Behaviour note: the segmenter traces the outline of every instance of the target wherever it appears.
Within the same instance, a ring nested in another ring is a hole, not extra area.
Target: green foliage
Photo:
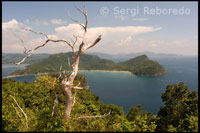
[[[145,55],[140,55],[142,56],[139,56],[124,62],[118,63],[118,68],[121,70],[127,70],[131,72],[136,75],[147,76],[155,76],[160,75],[166,72],[166,71],[159,63],[148,59],[149,58]]]
[[[194,132],[198,131],[198,95],[196,91],[190,91],[188,87],[183,84],[185,83],[181,82],[179,84],[175,85],[168,85],[166,88],[166,89],[165,93],[162,94],[162,98],[165,105],[165,106],[161,108],[158,114],[159,119],[160,118],[157,123],[158,124],[157,131],[169,131],[188,132]]]
[[[121,62],[116,64],[113,62],[105,59],[101,59],[97,56],[84,54],[80,57],[79,69],[84,70],[116,70],[129,71],[136,75],[156,76],[165,73],[166,71],[160,64],[154,61],[149,60],[147,56],[145,55],[139,56],[137,57],[124,62]],[[71,62],[71,60],[72,52],[67,53],[63,53],[55,54],[48,57],[50,58],[45,59],[40,62],[30,65],[24,70],[19,70],[13,73],[14,74],[34,74],[48,72],[57,72],[60,68],[61,64],[64,70],[69,70],[71,69],[69,65],[68,64],[68,58],[69,58]]]
[[[31,83],[23,82],[25,83],[17,82],[12,79],[2,79],[2,130],[5,131],[25,132],[29,131],[58,132],[64,131],[79,132],[89,131],[94,132],[101,132],[105,131],[112,132],[145,132],[164,131],[175,132],[173,131],[181,132],[198,132],[198,111],[197,106],[198,97],[196,92],[191,91],[182,83],[175,85],[168,85],[166,92],[162,94],[163,101],[165,105],[158,114],[158,116],[142,110],[141,104],[131,108],[128,114],[124,114],[122,107],[112,104],[103,104],[98,97],[91,93],[90,90],[80,90],[72,92],[76,95],[76,102],[72,110],[70,119],[65,123],[62,118],[64,112],[65,98],[59,87],[59,81],[56,77],[56,75],[48,75],[44,76],[39,76],[37,80]],[[75,79],[75,85],[80,81],[82,87],[87,85],[84,75],[78,75]],[[59,103],[56,111],[53,117],[52,115],[55,97],[55,93],[58,94]],[[24,111],[28,117],[27,121],[29,128],[27,129],[25,124],[26,120],[23,114],[11,96],[15,98],[19,105]],[[100,118],[95,118],[89,119],[90,118],[77,119],[82,116],[101,116],[110,112],[110,115]]]
[[[129,112],[126,117],[127,117],[128,121],[132,123],[133,126],[131,126],[135,128],[130,130],[132,131],[143,132],[145,131],[152,132],[155,130],[155,129],[157,125],[155,124],[157,120],[157,117],[156,116],[151,114],[151,113],[144,111],[142,111],[142,106],[140,105],[135,106],[137,107],[131,107],[130,111]]]
[[[149,119],[147,115],[144,117],[144,122],[139,123],[139,119],[143,119],[138,117],[138,120],[133,122],[127,120],[122,108],[116,105],[112,104],[103,104],[98,97],[93,94],[91,94],[90,90],[80,90],[76,92],[76,102],[72,110],[71,117],[69,121],[65,122],[61,119],[64,112],[65,97],[59,87],[59,81],[54,74],[54,76],[47,75],[45,76],[39,76],[35,82],[29,83],[25,82],[23,83],[10,79],[6,79],[2,80],[2,103],[3,101],[2,110],[2,127],[3,131],[45,131],[43,132],[52,131],[103,131],[139,131],[139,128],[144,127],[141,129],[147,128],[151,128],[151,126],[144,126],[146,121]],[[17,101],[19,105],[24,111],[27,114],[28,120],[27,122],[29,127],[27,130],[24,123],[26,122],[25,118],[20,110],[10,95],[12,95]],[[55,97],[55,93],[57,93],[59,102],[57,111],[52,118],[52,111],[54,103]],[[81,80],[81,86],[87,85],[84,75],[78,75],[75,79],[75,86]],[[85,116],[101,116],[110,112],[110,115],[100,118],[94,118],[90,119],[86,118],[82,119],[78,119],[78,117]],[[148,129],[146,131],[152,131],[154,130]],[[19,114],[18,116],[17,111]]]

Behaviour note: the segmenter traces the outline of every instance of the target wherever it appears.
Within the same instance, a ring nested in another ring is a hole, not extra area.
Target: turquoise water
[[[165,90],[166,84],[176,84],[182,81],[192,90],[198,90],[198,62],[197,58],[172,58],[160,59],[158,58],[153,60],[155,60],[165,67],[169,73],[161,76],[155,77],[143,77],[137,76],[130,74],[125,73],[103,72],[88,72],[86,71],[78,73],[83,74],[86,76],[89,87],[92,93],[100,97],[101,101],[107,104],[115,104],[124,108],[125,113],[127,113],[131,107],[136,105],[141,104],[144,110],[151,112],[156,115],[159,110],[159,108],[163,105],[161,95]],[[14,79],[18,81],[28,81],[30,82],[36,79],[34,76],[25,76],[23,77],[15,77]],[[3,68],[3,74],[5,69]]]

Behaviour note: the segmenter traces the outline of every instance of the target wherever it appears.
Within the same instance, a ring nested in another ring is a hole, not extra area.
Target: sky
[[[198,2],[2,2],[2,45],[3,53],[22,53],[24,49],[23,45],[20,40],[22,39],[26,48],[31,49],[45,42],[45,37],[41,35],[36,35],[30,32],[27,32],[22,29],[31,29],[37,32],[41,32],[46,34],[53,39],[64,39],[70,41],[74,39],[73,34],[82,36],[83,29],[66,15],[70,12],[70,16],[77,20],[81,23],[85,24],[84,16],[75,8],[77,7],[83,9],[83,5],[85,5],[87,9],[88,19],[88,30],[86,36],[86,41],[88,44],[95,40],[100,35],[102,35],[102,40],[94,47],[88,50],[88,52],[97,52],[113,54],[118,54],[133,53],[147,51],[157,53],[163,53],[194,56],[198,55]],[[51,43],[39,49],[35,53],[53,53],[68,52],[72,50],[66,45],[62,43]],[[76,45],[78,47],[81,37]]]

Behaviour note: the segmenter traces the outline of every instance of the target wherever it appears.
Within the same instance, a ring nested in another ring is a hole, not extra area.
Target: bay
[[[27,65],[28,66],[30,64],[21,64],[17,66],[13,64],[2,64],[2,78],[7,76],[11,74],[11,73],[16,71],[20,69],[25,69]]]
[[[127,114],[132,105],[133,106],[138,105],[136,104],[141,104],[143,109],[156,115],[163,103],[161,98],[161,94],[165,91],[166,86],[169,84],[176,84],[180,82],[184,82],[190,89],[198,91],[198,57],[179,57],[177,58],[156,58],[152,59],[155,60],[165,67],[168,73],[164,75],[156,77],[145,77],[132,75],[132,74],[116,72],[100,72],[82,71],[78,73],[85,75],[90,89],[92,93],[100,97],[102,102],[108,104],[115,104],[122,107]],[[17,77],[13,77],[15,80],[23,82],[25,81],[32,82],[37,78],[34,76],[30,76]],[[9,68],[10,72],[20,68],[16,68],[3,66],[2,71],[2,75],[9,74]],[[24,69],[24,66],[21,68]]]

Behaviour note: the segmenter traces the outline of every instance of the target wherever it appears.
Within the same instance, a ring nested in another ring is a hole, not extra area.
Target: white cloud
[[[132,41],[132,37],[130,36],[129,36],[125,39],[125,43],[126,42]]]
[[[48,38],[53,39],[59,39],[56,35],[50,34],[48,34]]]
[[[37,19],[32,23],[35,24],[37,26],[48,26],[50,24],[45,20],[41,20]]]
[[[93,48],[95,50],[102,50],[106,52],[111,51],[115,48],[117,53],[124,44],[125,45],[131,44],[132,40],[132,37],[139,34],[151,32],[162,29],[160,28],[162,27],[156,28],[148,26],[123,26],[121,27],[100,27],[88,28],[86,36],[87,43],[89,43],[93,41],[97,38],[98,35],[102,35],[102,39],[98,45]],[[66,26],[60,26],[55,28],[55,34],[53,34],[49,35],[50,38],[55,39],[64,39],[69,40],[73,39],[73,34],[82,36],[83,31],[81,26],[76,24],[69,24]],[[18,40],[11,34],[5,34],[6,30],[5,29],[9,28],[11,29],[17,27],[18,30],[19,25],[24,25],[15,20],[12,20],[6,23],[3,23],[3,45],[5,52],[12,51],[6,46],[11,45],[15,46],[17,41],[21,49],[15,49],[21,51],[15,51],[18,52],[22,52],[23,48],[19,40]],[[50,52],[54,53],[61,52],[66,52],[70,50],[70,48],[62,43],[50,43],[45,48],[41,48],[38,52]],[[39,36],[40,38],[34,40],[32,36],[29,36],[33,34],[33,33],[22,33],[20,32],[19,36],[23,38],[28,48],[32,48],[40,44],[45,41],[43,36]],[[119,43],[122,45],[117,45],[117,42]],[[23,34],[27,37],[25,37],[21,34]],[[7,47],[7,49],[4,48]],[[28,38],[30,39],[25,39]]]
[[[132,41],[132,37],[130,36],[126,37],[125,39],[123,39],[116,43],[118,45],[124,45],[122,46],[126,45],[130,45],[131,41]]]
[[[158,45],[154,43],[150,45],[153,47],[157,47]]]
[[[19,39],[18,38],[22,39],[23,40],[26,47],[28,47],[29,41],[33,38],[31,37],[29,32],[26,32],[22,29],[33,29],[29,26],[27,26],[27,20],[23,23],[19,22],[15,19],[13,19],[7,22],[3,22],[2,25],[2,44],[3,52],[22,53],[22,52],[24,49],[23,45]]]
[[[19,27],[20,25],[16,19],[12,19],[11,21],[2,23],[2,30],[6,30],[11,29],[9,30],[14,29],[20,28]]]
[[[88,42],[94,41],[98,35],[102,34],[102,40],[96,46],[89,50],[95,52],[101,52],[114,54],[119,53],[127,53],[136,52],[149,51],[158,53],[170,53],[188,55],[198,55],[198,43],[197,38],[192,36],[185,39],[179,40],[162,40],[139,38],[138,34],[142,34],[156,31],[163,29],[160,27],[157,28],[149,26],[122,26],[120,27],[98,27],[88,28],[88,32],[86,36]],[[23,39],[27,48],[30,49],[42,44],[45,40],[43,36],[37,36],[37,40],[32,37],[33,33],[25,32],[20,28],[32,28],[27,26],[23,23],[19,22],[15,19],[10,20],[10,21],[2,23],[2,39],[3,44],[2,47],[4,52],[21,53],[24,49],[19,39],[16,38],[13,33],[17,34],[17,35]],[[55,28],[55,34],[48,34],[49,38],[54,39],[64,39],[68,40],[73,39],[73,33],[80,36],[83,32],[80,25],[74,24],[69,24],[66,26],[59,26]],[[72,50],[65,44],[63,43],[50,43],[36,52],[43,53],[50,53],[67,52]],[[137,39],[132,39],[137,35]]]
[[[181,54],[190,55],[197,55],[198,51],[198,43],[197,39],[192,36],[185,39],[179,40],[161,40],[151,39],[139,38],[139,34],[154,32],[162,29],[161,27],[155,28],[157,27],[145,26],[123,26],[119,27],[98,27],[88,28],[86,38],[88,43],[94,41],[98,35],[102,34],[102,40],[96,46],[88,51],[99,52],[110,53],[114,54],[119,53],[127,53],[134,52],[149,51],[153,52]],[[21,23],[14,19],[10,20],[10,21],[2,23],[2,32],[3,52],[22,52],[24,50],[22,45],[20,41],[16,38],[15,38],[13,33],[15,33],[25,41],[25,43],[29,49],[33,48],[43,43],[45,40],[43,36],[36,36],[40,38],[34,39],[31,37],[32,33],[25,32],[20,28],[27,28],[25,24]],[[49,38],[54,39],[64,39],[68,40],[73,39],[73,34],[82,36],[83,31],[80,25],[74,24],[69,24],[66,26],[59,26],[55,28],[55,34],[48,34]],[[38,50],[37,52],[46,52],[50,53],[67,52],[71,50],[66,44],[62,43],[50,43],[44,47]],[[136,35],[137,39],[133,39]]]
[[[113,40],[118,40],[123,39],[129,36],[132,36],[144,33],[151,32],[163,29],[160,27],[156,28],[148,26],[125,26],[123,27],[100,27],[88,28],[86,38],[88,39],[86,40],[93,41],[99,35],[101,34],[103,39],[104,40],[108,40],[106,39]],[[83,31],[80,26],[81,25],[74,24],[70,24],[66,26],[61,26],[56,28],[55,27],[56,35],[62,38],[67,37],[72,37],[73,33],[77,35],[81,35],[83,32]]]
[[[126,39],[129,39],[137,35],[145,33],[157,31],[163,29],[160,27],[156,28],[149,26],[123,26],[121,27],[100,27],[88,28],[87,32],[86,37],[87,42],[89,43],[95,40],[98,36],[98,35],[102,35],[102,39],[99,43],[99,44],[92,48],[93,51],[99,51],[104,50],[101,52],[106,52],[113,51],[114,46],[116,49],[115,51],[117,52],[124,49],[120,47],[123,47],[122,42],[125,46],[126,45],[131,43],[130,39],[129,41]],[[60,26],[56,28],[55,27],[56,36],[58,36],[58,38],[64,39],[68,39],[73,38],[73,33],[76,35],[82,35],[83,31],[81,26],[76,24],[70,24],[66,26]]]
[[[68,23],[66,21],[62,21],[62,19],[51,19],[51,23],[54,24],[58,24],[59,25]]]
[[[2,25],[2,40],[3,44],[8,44],[6,45],[14,43],[16,44],[17,40],[18,41],[20,40],[15,37],[16,36],[20,37],[18,36],[21,35],[19,36],[25,39],[25,40],[28,39],[28,35],[27,33],[23,31],[23,28],[31,29],[32,28],[24,24],[19,22],[15,19],[13,19],[7,22],[3,22]]]

